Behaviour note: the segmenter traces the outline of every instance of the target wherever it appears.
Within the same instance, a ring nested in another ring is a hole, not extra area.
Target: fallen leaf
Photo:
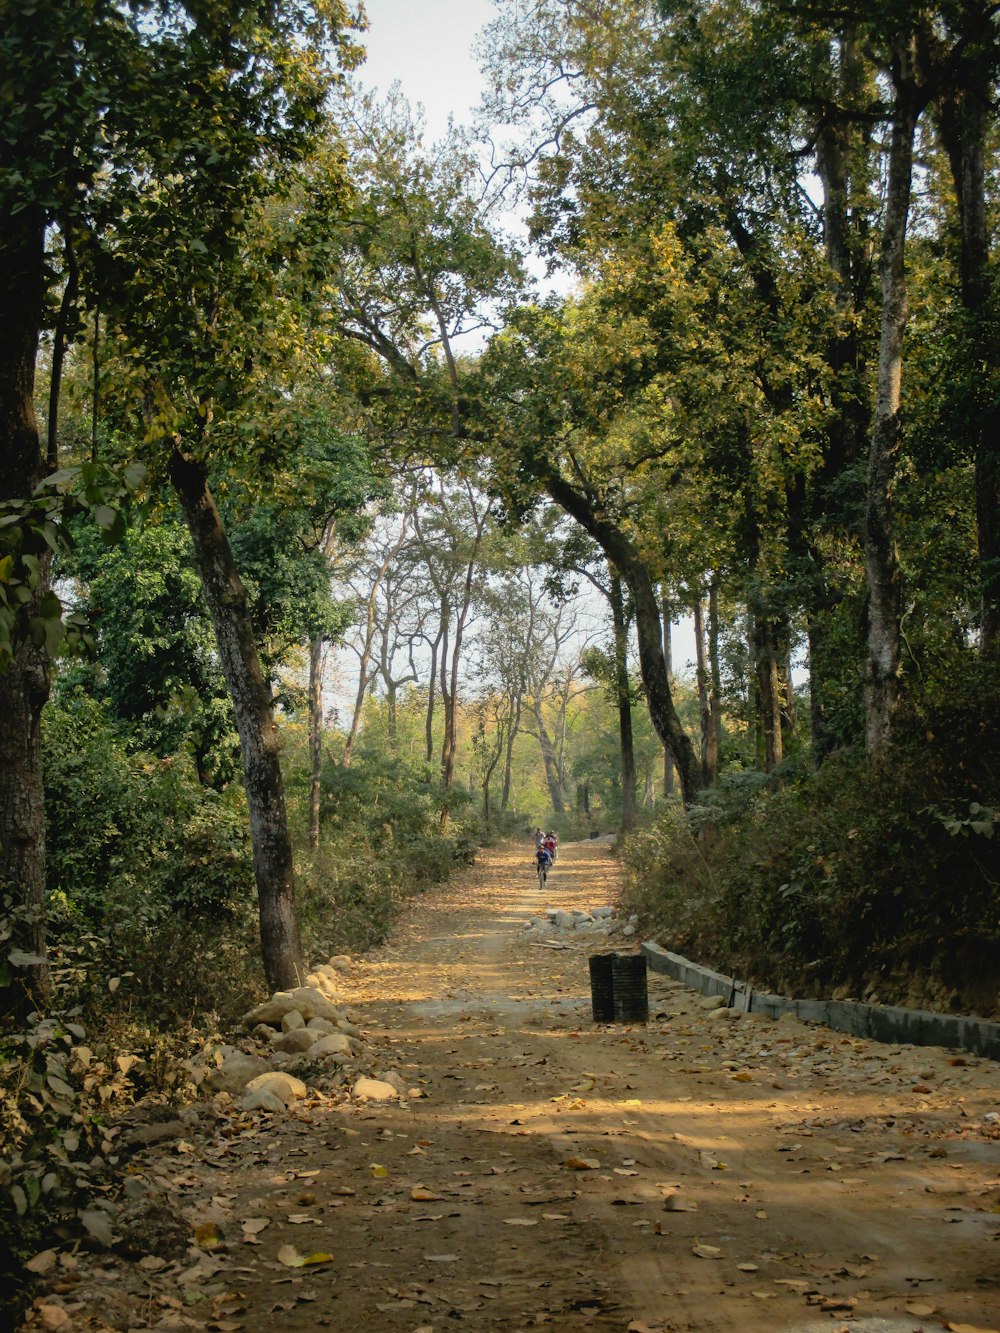
[[[913,1302],[903,1305],[906,1312],[916,1317],[921,1318],[930,1317],[935,1313],[936,1307],[927,1303],[917,1302]]]
[[[253,1217],[242,1220],[241,1227],[243,1232],[249,1235],[257,1235],[270,1224],[270,1220],[262,1217]]]
[[[436,1254],[432,1255],[423,1255],[425,1261],[430,1262],[445,1263],[458,1262],[460,1257],[458,1254]]]
[[[444,1197],[423,1185],[416,1185],[411,1190],[410,1196],[412,1201],[436,1201],[440,1200]]]
[[[54,1333],[58,1330],[68,1327],[70,1323],[70,1316],[65,1309],[57,1305],[43,1304],[36,1307],[36,1311],[40,1325],[48,1333]]]
[[[574,1156],[570,1156],[562,1162],[564,1167],[571,1170],[592,1170],[599,1169],[601,1164],[599,1160],[595,1158],[587,1158]]]
[[[381,1179],[387,1178],[389,1174],[388,1168],[381,1164],[373,1163],[369,1165],[373,1178]]]
[[[24,1264],[25,1269],[32,1273],[40,1275],[47,1273],[56,1265],[57,1257],[55,1250],[48,1249],[40,1252]]]
[[[505,1225],[526,1226],[533,1226],[538,1225],[538,1220],[530,1218],[509,1218],[503,1220]]]
[[[717,1247],[701,1243],[697,1243],[692,1248],[692,1253],[696,1256],[705,1259],[716,1259],[720,1257],[722,1251]]]
[[[167,1267],[167,1261],[160,1256],[150,1255],[144,1255],[138,1262],[138,1267],[148,1272],[158,1272]]]
[[[944,1327],[952,1333],[999,1333],[995,1328],[987,1328],[963,1323],[947,1322]]]
[[[773,1299],[776,1297],[776,1293],[758,1290],[752,1290],[751,1295],[758,1299]]]
[[[759,1266],[753,1263],[747,1262],[745,1263],[740,1263],[736,1266],[738,1270],[744,1272],[755,1272],[759,1271]]]
[[[195,1239],[199,1247],[204,1250],[222,1249],[226,1247],[226,1238],[216,1223],[204,1223],[195,1228]]]

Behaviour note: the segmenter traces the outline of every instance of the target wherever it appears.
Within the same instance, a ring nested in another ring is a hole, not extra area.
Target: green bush
[[[838,986],[887,1001],[992,1014],[1000,1007],[1000,777],[995,766],[1000,747],[1000,691],[986,672],[973,672],[944,697],[925,698],[902,719],[891,763],[876,771],[861,757],[846,752],[830,759],[818,774],[786,770],[769,776],[744,775],[687,812],[672,814],[628,843],[629,902],[664,943],[762,985],[797,994],[827,993]]]

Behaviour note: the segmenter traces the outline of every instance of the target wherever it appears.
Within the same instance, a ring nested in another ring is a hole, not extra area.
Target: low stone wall
[[[975,1018],[850,1001],[791,999],[752,990],[746,983],[704,967],[665,949],[654,941],[644,941],[641,947],[651,970],[668,975],[703,994],[724,996],[729,1007],[777,1018],[789,1012],[804,1021],[823,1025],[833,1030],[886,1043],[962,1049],[979,1056],[1000,1060],[1000,1024]]]

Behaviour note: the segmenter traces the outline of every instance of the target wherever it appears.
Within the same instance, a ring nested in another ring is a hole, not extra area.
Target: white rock
[[[323,1018],[314,1018],[309,1020],[306,1026],[309,1031],[322,1034],[330,1034],[338,1030],[335,1024],[328,1020]]]
[[[600,906],[592,909],[591,914],[595,919],[606,919],[614,916],[614,909],[610,906]]]
[[[708,995],[701,998],[697,1003],[699,1008],[706,1010],[713,1010],[725,1008],[727,1004],[725,996],[719,995]]]
[[[737,1009],[723,1006],[715,1009],[709,1013],[708,1018],[709,1022],[714,1022],[722,1020],[736,1021],[743,1017],[742,1012]]]
[[[289,1074],[279,1071],[271,1071],[262,1074],[250,1081],[247,1085],[247,1093],[261,1089],[267,1089],[273,1092],[286,1105],[294,1099],[305,1097],[307,1092],[306,1084],[301,1080]]]
[[[275,1037],[275,1029],[268,1024],[262,1023],[258,1023],[252,1030],[250,1035],[258,1040],[270,1042]]]
[[[554,923],[558,928],[571,929],[575,926],[575,919],[572,913],[566,911],[560,910],[555,912],[554,917]]]
[[[305,1020],[300,1012],[296,1009],[291,1009],[282,1016],[281,1023],[282,1031],[286,1033],[305,1026]]]
[[[352,1090],[352,1095],[357,1098],[375,1101],[385,1101],[397,1099],[399,1094],[395,1086],[383,1080],[367,1077],[361,1077],[355,1081]]]
[[[263,1110],[273,1112],[280,1112],[285,1110],[285,1103],[277,1094],[268,1088],[256,1088],[245,1095],[240,1105],[244,1111]]]
[[[328,961],[328,966],[338,972],[343,973],[350,973],[352,970],[352,961],[348,955],[338,955],[331,957]]]
[[[636,933],[636,926],[630,922],[622,928],[622,935],[626,937],[633,937]]]

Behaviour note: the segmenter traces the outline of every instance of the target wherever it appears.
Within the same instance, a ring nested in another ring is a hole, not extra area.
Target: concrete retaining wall
[[[705,995],[725,995],[730,1006],[776,1019],[790,1012],[802,1021],[820,1024],[837,1031],[892,1044],[932,1045],[966,1050],[979,1056],[1000,1060],[1000,1024],[969,1017],[847,1001],[795,1000],[751,990],[747,984],[697,964],[665,949],[653,941],[644,941],[641,947],[651,970],[666,974]]]

